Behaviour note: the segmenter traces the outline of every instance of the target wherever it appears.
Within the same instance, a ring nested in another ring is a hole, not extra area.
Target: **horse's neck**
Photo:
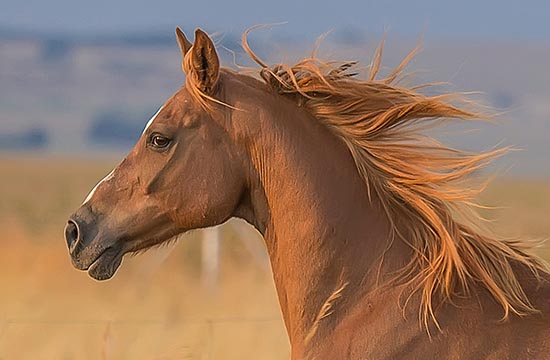
[[[332,308],[324,311],[337,312],[339,307],[358,301],[365,292],[372,288],[380,269],[376,265],[387,244],[389,229],[388,222],[374,202],[369,201],[365,185],[359,177],[352,158],[345,146],[320,123],[291,102],[271,99],[260,113],[255,112],[255,118],[236,120],[242,124],[254,122],[256,130],[252,131],[248,150],[251,164],[249,210],[244,217],[256,226],[264,236],[270,257],[276,286],[283,315],[293,348],[301,345],[310,333],[330,330],[331,316],[321,320],[318,326],[314,324],[323,311],[323,305],[331,298]]]

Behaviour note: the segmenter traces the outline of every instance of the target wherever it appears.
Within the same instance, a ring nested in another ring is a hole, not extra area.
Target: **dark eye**
[[[152,134],[150,138],[149,145],[153,148],[158,150],[162,150],[167,148],[170,144],[171,143],[171,139],[167,137],[163,136],[159,134]]]

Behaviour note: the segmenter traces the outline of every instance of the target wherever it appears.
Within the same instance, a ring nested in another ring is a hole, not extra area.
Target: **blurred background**
[[[240,48],[240,37],[244,29],[259,23],[287,23],[251,33],[250,44],[267,62],[292,61],[309,54],[318,35],[331,31],[321,47],[321,56],[333,60],[358,60],[367,67],[382,36],[386,33],[385,70],[394,66],[421,40],[421,52],[408,68],[415,73],[415,82],[443,81],[448,83],[435,91],[477,91],[473,98],[499,114],[495,123],[459,125],[437,132],[440,138],[460,148],[482,150],[509,144],[518,149],[499,161],[487,174],[499,175],[479,200],[497,209],[486,213],[506,235],[541,239],[550,237],[550,26],[547,20],[550,4],[543,1],[383,1],[315,2],[280,0],[265,5],[249,0],[189,2],[166,0],[151,2],[122,0],[83,2],[68,0],[30,1],[0,0],[0,290],[0,359],[287,359],[289,348],[265,251],[257,233],[240,221],[232,221],[216,229],[187,234],[176,244],[127,259],[113,280],[99,283],[71,267],[62,233],[67,216],[78,207],[89,191],[132,147],[152,113],[183,84],[179,53],[173,33],[177,24],[191,37],[196,26],[205,29],[216,41],[223,66],[252,65]],[[550,260],[544,246],[538,252]]]

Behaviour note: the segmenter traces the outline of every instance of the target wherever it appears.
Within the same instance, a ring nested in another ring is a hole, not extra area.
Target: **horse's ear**
[[[177,27],[176,28],[176,37],[181,53],[182,57],[182,61],[185,56],[192,46],[192,44],[187,38],[179,26]]]
[[[195,32],[195,41],[190,51],[191,51],[190,68],[187,69],[187,76],[193,76],[200,90],[206,93],[211,93],[215,87],[218,80],[220,64],[219,59],[212,41],[205,32],[198,28]]]

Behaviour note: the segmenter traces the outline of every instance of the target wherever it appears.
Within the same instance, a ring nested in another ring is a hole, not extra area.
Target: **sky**
[[[277,30],[287,35],[297,34],[313,38],[326,31],[353,28],[375,33],[389,31],[394,34],[416,38],[420,33],[429,38],[440,38],[493,40],[550,41],[550,1],[468,0],[446,1],[442,0],[378,1],[361,0],[341,1],[333,0],[329,1],[273,0],[263,2],[259,0],[194,1],[176,0],[97,0],[91,1],[69,0],[1,0],[0,28],[37,32],[81,34],[85,35],[157,31],[172,31],[177,24],[189,32],[196,27],[201,27],[210,32],[231,31],[238,33],[252,25],[262,23],[288,22]]]

